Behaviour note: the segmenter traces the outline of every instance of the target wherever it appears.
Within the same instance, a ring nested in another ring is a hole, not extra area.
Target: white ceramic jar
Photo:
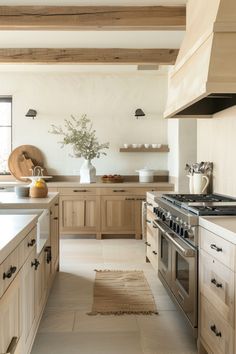
[[[142,183],[149,183],[153,182],[154,178],[154,176],[155,170],[150,169],[146,167],[142,168],[144,169],[137,170],[135,171],[139,173],[139,182]]]

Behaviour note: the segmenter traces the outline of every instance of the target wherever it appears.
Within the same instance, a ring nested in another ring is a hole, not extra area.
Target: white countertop
[[[167,182],[157,182],[147,183],[133,182],[113,183],[105,183],[99,182],[88,184],[86,184],[74,181],[74,182],[63,181],[59,181],[57,182],[47,182],[48,189],[49,187],[54,188],[79,187],[84,188],[82,187],[93,188],[102,188],[129,187],[142,187],[146,188],[148,187],[152,188],[152,187],[156,188],[161,187],[166,187],[170,188],[175,186],[171,183]]]
[[[11,253],[24,238],[30,231],[33,228],[37,221],[38,217],[37,215],[0,215],[0,226],[1,224],[0,233],[0,263],[2,263],[5,258]]]
[[[4,192],[0,193],[0,209],[12,209],[16,208],[37,209],[45,209],[49,208],[52,204],[55,198],[59,195],[56,191],[56,193],[48,193],[48,196],[45,198],[32,198],[28,197],[22,198],[17,197],[15,193],[13,192]]]
[[[200,217],[199,220],[199,225],[219,236],[234,244],[236,244],[236,216],[210,216],[206,217]]]

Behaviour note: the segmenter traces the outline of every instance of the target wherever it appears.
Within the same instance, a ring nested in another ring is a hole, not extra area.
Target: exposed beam
[[[150,64],[171,65],[175,63],[178,53],[178,49],[135,49],[113,48],[11,48],[13,49],[5,48],[0,48],[0,63],[10,63],[15,64],[17,63],[28,64],[101,64]]]
[[[3,30],[181,30],[185,29],[186,17],[186,10],[184,6],[0,6],[0,29]]]
[[[138,64],[154,64],[169,65],[174,64],[178,53],[178,49],[135,49],[113,48],[37,48],[0,48],[0,63],[21,64]]]

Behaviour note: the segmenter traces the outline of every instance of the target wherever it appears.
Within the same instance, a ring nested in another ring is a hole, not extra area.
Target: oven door
[[[158,259],[158,272],[160,277],[167,283],[170,288],[171,286],[171,278],[172,274],[171,270],[172,266],[172,244],[168,237],[165,234],[159,224],[156,224],[159,230],[158,247],[159,252]]]
[[[193,327],[197,327],[197,250],[187,245],[181,240],[176,240],[172,247],[172,280],[171,289],[176,299],[186,315],[189,319]]]

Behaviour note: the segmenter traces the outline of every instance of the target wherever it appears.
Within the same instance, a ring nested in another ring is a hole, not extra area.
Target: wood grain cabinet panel
[[[8,353],[8,349],[13,340],[19,341],[21,334],[21,327],[22,321],[21,317],[22,315],[20,303],[21,293],[20,278],[20,274],[18,274],[8,289],[4,294],[0,301],[0,353]],[[15,352],[20,354],[16,348]]]
[[[200,334],[202,338],[206,348],[209,353],[220,354],[234,354],[234,332],[233,328],[229,324],[229,323],[225,321],[219,313],[205,297],[201,295],[200,302],[201,302],[200,319],[201,317],[200,326]]]
[[[131,198],[128,198],[124,196],[104,196],[101,201],[102,217],[102,232],[113,232],[117,233],[121,232],[128,233],[126,232],[135,233],[135,214],[136,204],[135,197]]]
[[[82,232],[96,232],[99,224],[99,202],[96,196],[64,196],[60,198],[61,200],[61,220],[60,231],[63,233],[69,233],[76,234]]]
[[[220,315],[234,327],[234,315],[235,307],[234,290],[235,286],[234,277],[234,272],[222,264],[202,250],[201,249],[200,258],[201,256],[200,269],[200,291],[205,297],[210,299],[211,303],[216,307]]]

